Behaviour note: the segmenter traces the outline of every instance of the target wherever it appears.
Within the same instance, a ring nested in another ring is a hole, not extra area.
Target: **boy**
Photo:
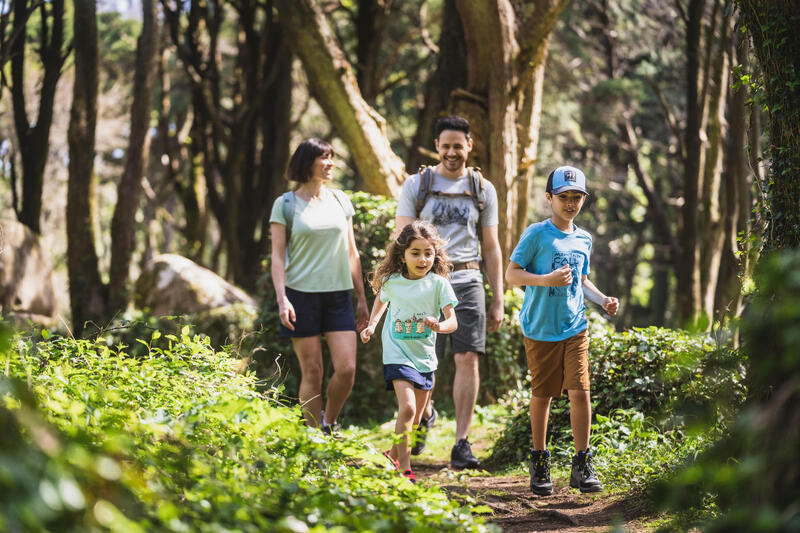
[[[592,239],[590,234],[574,225],[573,221],[580,211],[588,195],[585,175],[577,168],[563,165],[549,174],[545,195],[553,213],[549,219],[529,226],[523,233],[513,253],[505,275],[508,284],[525,286],[525,294],[520,316],[532,386],[530,413],[533,442],[530,465],[530,489],[536,495],[550,495],[554,489],[550,478],[550,454],[546,447],[546,433],[551,399],[567,390],[570,402],[570,417],[576,452],[572,459],[570,486],[584,492],[602,492],[602,485],[594,471],[589,443],[591,417],[587,325],[585,314],[584,294],[613,317],[618,310],[618,299],[604,295],[588,279]]]

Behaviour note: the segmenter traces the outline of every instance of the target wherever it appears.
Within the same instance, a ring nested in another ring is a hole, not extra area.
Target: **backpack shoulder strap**
[[[415,210],[415,218],[419,218],[422,210],[430,193],[432,174],[431,166],[421,166],[418,172],[420,176],[419,188],[417,195],[417,200]]]
[[[282,194],[283,203],[282,204],[282,213],[286,223],[286,242],[287,250],[291,232],[294,214],[295,200],[295,196],[293,191],[288,191]]]
[[[470,167],[469,170],[470,183],[473,201],[481,215],[485,207],[485,187],[484,180],[479,167]]]

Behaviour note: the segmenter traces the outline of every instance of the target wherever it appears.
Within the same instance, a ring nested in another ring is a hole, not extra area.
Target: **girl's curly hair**
[[[403,228],[400,232],[396,234],[388,246],[385,258],[381,261],[370,275],[368,281],[376,295],[380,293],[381,287],[391,274],[398,273],[403,274],[407,273],[406,265],[402,260],[405,251],[414,240],[421,239],[428,240],[433,246],[435,251],[434,260],[431,272],[447,278],[452,267],[444,248],[444,243],[434,226],[427,222],[414,220]]]

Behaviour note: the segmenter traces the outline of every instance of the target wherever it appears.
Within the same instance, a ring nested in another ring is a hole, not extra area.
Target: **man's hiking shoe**
[[[464,439],[460,439],[452,449],[451,454],[451,466],[456,469],[476,468],[480,465],[480,461],[471,453],[471,446],[467,439]]]
[[[438,413],[433,405],[431,405],[431,414],[429,418],[421,418],[420,423],[417,427],[415,433],[415,443],[411,450],[411,455],[420,455],[426,446],[426,440],[429,430],[432,429],[438,417]]]
[[[382,455],[387,458],[394,467],[396,470],[400,470],[400,465],[398,460],[391,457],[391,450],[385,450]]]
[[[579,489],[583,493],[599,492],[603,490],[602,484],[596,475],[592,461],[593,456],[590,450],[582,451],[572,457],[572,464],[570,480],[570,487]]]
[[[337,421],[330,425],[325,422],[325,415],[323,410],[321,414],[320,429],[324,434],[337,438],[341,438],[340,434],[341,426]]]
[[[544,496],[552,494],[553,490],[553,486],[550,474],[550,452],[547,450],[531,450],[529,467],[530,477],[530,488],[533,493],[537,495]]]
[[[405,477],[413,484],[417,483],[416,482],[416,477],[413,471],[409,469],[410,470],[406,470],[401,474]]]

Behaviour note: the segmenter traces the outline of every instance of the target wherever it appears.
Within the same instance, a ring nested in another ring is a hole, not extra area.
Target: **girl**
[[[408,434],[420,421],[424,407],[428,401],[433,384],[433,373],[436,368],[435,341],[437,333],[450,333],[458,327],[454,309],[457,299],[446,277],[450,269],[443,243],[434,227],[426,222],[413,221],[402,229],[388,247],[385,259],[379,264],[372,275],[370,284],[377,295],[367,327],[359,334],[364,344],[369,341],[384,311],[389,307],[390,311],[382,331],[384,378],[387,390],[394,390],[398,401],[398,412],[395,429],[399,439],[386,454],[411,482],[415,482],[415,474],[411,471]],[[439,321],[440,314],[444,316],[444,320]]]
[[[273,205],[270,220],[271,242],[271,272],[279,309],[281,337],[290,337],[301,368],[299,397],[307,424],[313,427],[320,426],[325,433],[334,433],[338,415],[353,386],[357,346],[356,333],[367,322],[367,307],[358,252],[352,226],[353,207],[345,193],[327,187],[331,180],[334,164],[331,144],[312,138],[303,141],[292,156],[288,168],[288,178],[301,184],[295,191],[278,197]],[[327,389],[327,397],[324,412],[322,396],[323,369],[321,339],[323,334],[330,350],[333,370]],[[354,320],[351,290],[356,290],[358,321]]]

